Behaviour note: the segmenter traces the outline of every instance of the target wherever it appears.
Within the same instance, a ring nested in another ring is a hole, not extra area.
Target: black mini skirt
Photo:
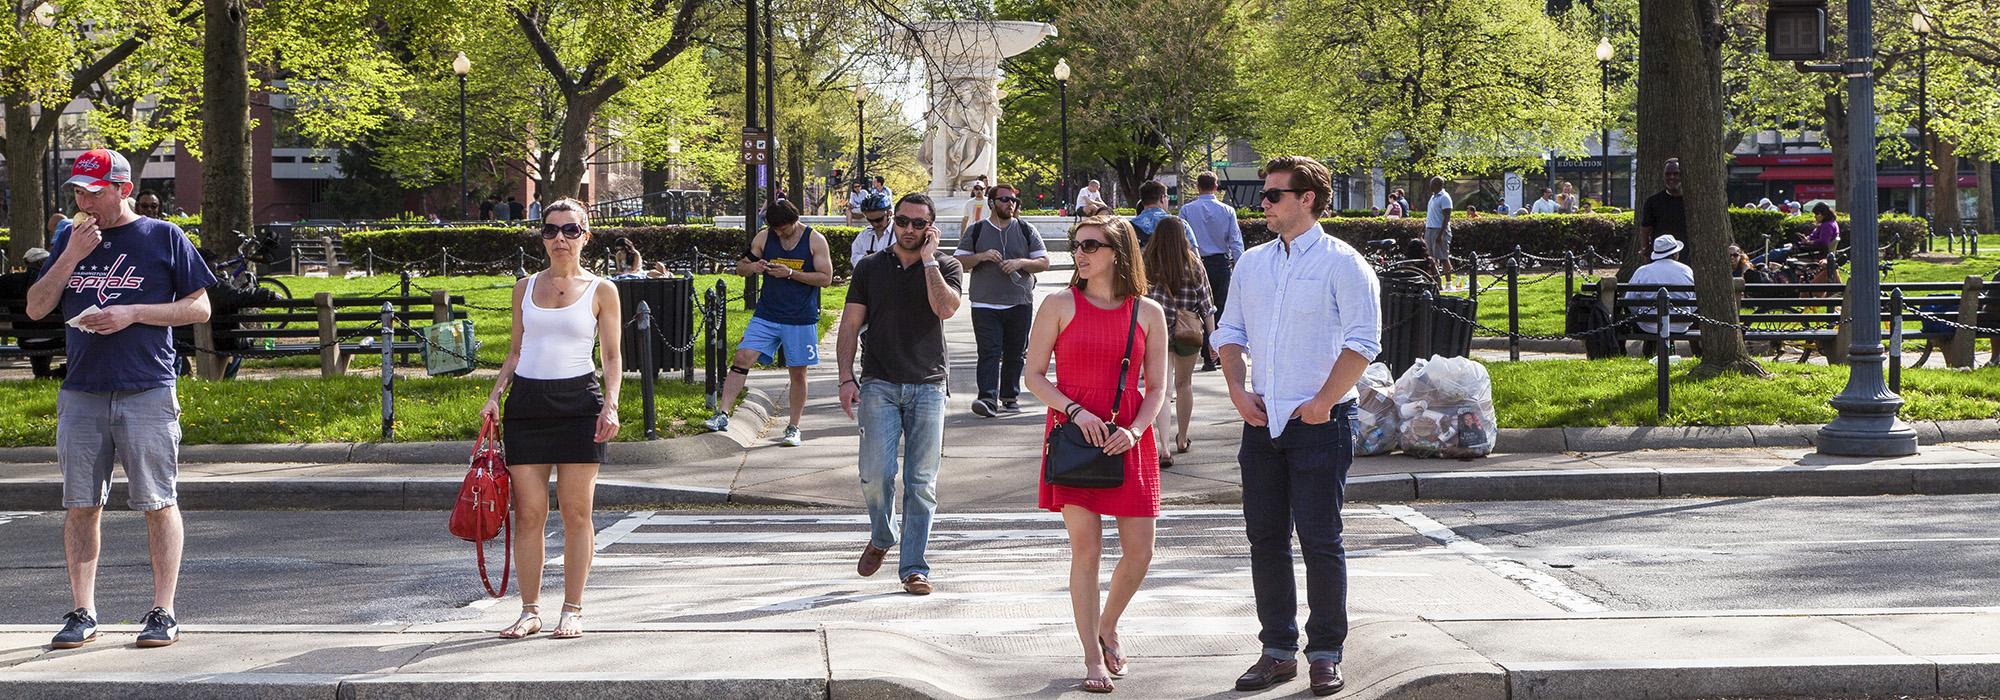
[[[515,377],[503,407],[503,439],[507,462],[514,464],[603,463],[608,445],[594,441],[597,417],[605,405],[598,380],[593,373],[570,378],[550,380]]]

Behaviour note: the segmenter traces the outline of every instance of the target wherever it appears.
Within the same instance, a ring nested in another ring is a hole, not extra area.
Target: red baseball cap
[[[66,186],[79,186],[94,194],[114,183],[132,183],[132,169],[127,159],[116,151],[100,148],[88,151],[76,158],[72,166],[72,177],[66,182]]]

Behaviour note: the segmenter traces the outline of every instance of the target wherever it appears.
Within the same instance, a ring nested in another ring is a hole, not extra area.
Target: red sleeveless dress
[[[1120,359],[1132,321],[1133,298],[1114,310],[1099,309],[1079,293],[1075,293],[1075,315],[1055,340],[1054,351],[1058,390],[1090,412],[1109,423],[1120,371]],[[1125,480],[1121,487],[1105,489],[1063,487],[1042,483],[1039,488],[1039,507],[1058,512],[1071,503],[1101,515],[1119,517],[1158,517],[1160,501],[1159,467],[1154,436],[1149,423],[1140,434],[1139,444],[1125,453]],[[1148,339],[1142,326],[1132,336],[1131,365],[1119,404],[1118,424],[1130,427],[1142,399],[1140,385]],[[1053,430],[1063,414],[1052,408],[1044,431]]]

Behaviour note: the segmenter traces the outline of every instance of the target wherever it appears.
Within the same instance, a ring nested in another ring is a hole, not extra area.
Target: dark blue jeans
[[[1014,400],[1019,395],[1028,338],[1033,319],[1033,304],[1023,304],[1003,309],[972,308],[972,317],[977,348],[976,378],[979,398]]]
[[[1308,659],[1340,661],[1348,628],[1346,604],[1347,582],[1341,520],[1345,480],[1352,462],[1350,418],[1354,404],[1347,402],[1336,406],[1328,422],[1317,426],[1292,418],[1278,439],[1272,440],[1268,428],[1245,425],[1239,452],[1246,532],[1250,545],[1253,582],[1264,654],[1288,660],[1298,653],[1297,597],[1291,543],[1295,528],[1306,568]]]

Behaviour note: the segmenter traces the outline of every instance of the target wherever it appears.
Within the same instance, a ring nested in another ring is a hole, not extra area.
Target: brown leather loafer
[[[1241,691],[1253,691],[1266,689],[1274,685],[1292,680],[1298,675],[1298,664],[1296,659],[1280,660],[1267,655],[1260,655],[1259,660],[1237,679],[1235,689]]]
[[[1309,675],[1312,693],[1316,696],[1325,696],[1334,694],[1344,688],[1344,678],[1341,673],[1337,661],[1311,661]]]
[[[857,566],[857,573],[863,577],[869,577],[876,573],[880,568],[887,550],[875,547],[871,543],[865,547]]]
[[[920,573],[914,573],[903,579],[903,588],[908,593],[921,596],[931,594],[934,588],[925,575]]]

